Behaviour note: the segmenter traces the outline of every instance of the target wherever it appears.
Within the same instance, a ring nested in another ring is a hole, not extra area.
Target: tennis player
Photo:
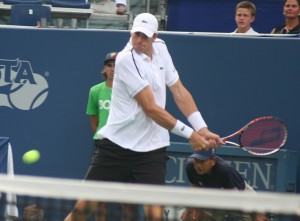
[[[208,150],[203,150],[196,152],[190,156],[187,162],[186,169],[187,176],[189,180],[193,187],[217,188],[218,189],[234,189],[244,191],[249,191],[254,192],[253,188],[245,182],[245,181],[238,171],[223,159],[215,155],[215,149],[210,149]],[[196,221],[208,220],[221,221],[225,220],[238,221],[238,220],[245,221],[266,221],[268,220],[265,215],[261,214],[257,214],[252,216],[248,216],[241,213],[233,212],[235,213],[230,213],[222,211],[216,211],[212,212],[208,210],[192,209],[187,208],[183,214],[181,218],[185,221],[193,220]]]
[[[224,144],[223,140],[217,135],[209,131],[191,95],[181,82],[177,71],[173,63],[164,41],[158,38],[158,21],[152,14],[142,13],[135,18],[131,32],[131,37],[128,44],[117,56],[110,112],[107,123],[97,134],[101,140],[98,144],[86,177],[89,180],[142,183],[147,184],[164,184],[166,171],[166,147],[170,145],[169,136],[169,131],[188,140],[195,152],[205,148],[214,148]],[[166,98],[166,86],[169,88],[179,109],[187,118],[193,129],[174,117],[165,110]],[[144,206],[147,220],[161,221],[163,216],[163,209],[159,206]],[[83,211],[91,205],[88,201],[84,207],[76,208],[75,210]],[[76,213],[72,213],[70,220],[86,220],[84,219],[76,219]]]

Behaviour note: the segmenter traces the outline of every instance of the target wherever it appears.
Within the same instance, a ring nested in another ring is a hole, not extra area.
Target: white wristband
[[[200,112],[195,112],[191,114],[188,118],[189,123],[190,123],[196,132],[197,132],[204,127],[208,127],[207,126]]]
[[[180,121],[178,119],[176,123],[176,124],[172,130],[171,131],[172,133],[185,138],[188,139],[190,138],[194,130]]]

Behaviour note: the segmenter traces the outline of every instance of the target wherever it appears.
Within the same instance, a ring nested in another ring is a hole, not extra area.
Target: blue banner
[[[88,96],[90,87],[102,81],[101,73],[103,66],[103,57],[109,52],[122,50],[130,36],[129,31],[62,29],[47,29],[0,27],[1,36],[0,47],[0,135],[9,137],[14,148],[15,170],[17,174],[83,179],[94,149],[89,117],[85,114]],[[300,38],[260,37],[215,36],[204,35],[172,33],[159,33],[159,37],[166,41],[170,54],[184,84],[193,95],[209,128],[223,137],[239,129],[254,118],[266,115],[272,115],[286,121],[289,135],[284,149],[297,151],[300,119],[296,117],[300,111],[300,81],[298,52],[300,48]],[[30,149],[38,149],[41,154],[40,160],[33,164],[27,165],[22,162],[22,155]],[[166,109],[183,122],[188,123],[169,96]],[[267,183],[264,174],[257,185],[272,190],[278,190]],[[266,167],[258,162],[257,170],[251,170],[248,174],[257,172]],[[255,162],[259,159],[248,156],[251,167],[255,168]],[[186,142],[186,140],[172,135],[172,142]],[[299,167],[299,160],[294,168]],[[173,179],[168,174],[168,181]]]

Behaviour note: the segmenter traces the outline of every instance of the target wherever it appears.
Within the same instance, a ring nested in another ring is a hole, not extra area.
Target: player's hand
[[[193,150],[197,152],[203,149],[205,149],[209,148],[209,144],[210,142],[203,136],[202,136],[196,132],[194,131],[188,141],[189,141],[190,144]]]
[[[207,127],[204,127],[198,131],[198,135],[199,134],[204,137],[205,137],[205,138],[208,142],[208,147],[213,148],[218,147],[225,144],[225,142],[221,139],[219,135],[215,134],[210,131],[209,131]]]

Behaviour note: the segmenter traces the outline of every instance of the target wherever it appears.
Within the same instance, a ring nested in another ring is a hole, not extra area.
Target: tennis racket
[[[251,154],[260,156],[273,154],[274,153],[281,149],[281,148],[285,143],[287,139],[287,129],[283,121],[277,118],[270,116],[264,116],[266,117],[261,117],[253,120],[236,132],[226,137],[222,138],[225,142],[225,143],[240,147],[242,148]],[[234,137],[238,137],[238,144],[227,140]]]

